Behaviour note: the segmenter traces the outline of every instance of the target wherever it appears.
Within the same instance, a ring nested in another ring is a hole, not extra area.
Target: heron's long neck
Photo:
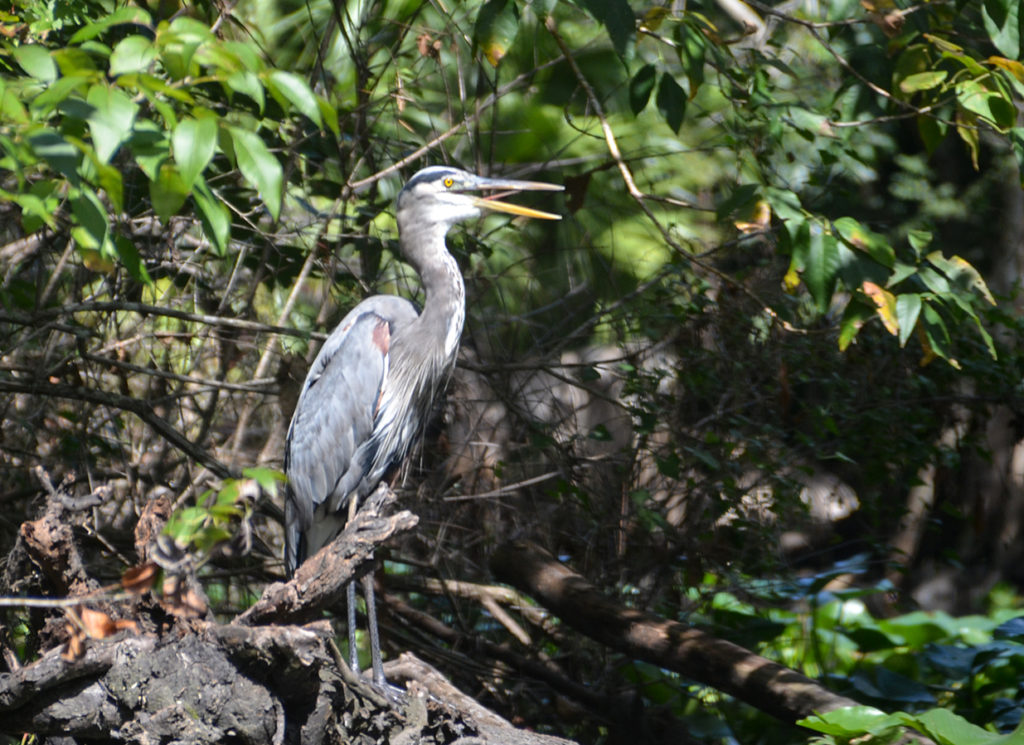
[[[445,360],[453,358],[459,342],[465,318],[465,287],[461,272],[456,261],[445,246],[445,233],[439,229],[430,231],[421,231],[417,237],[420,247],[427,246],[427,251],[403,251],[419,274],[425,291],[425,299],[422,312],[413,325],[417,336],[422,339],[429,339],[432,349],[443,350]]]

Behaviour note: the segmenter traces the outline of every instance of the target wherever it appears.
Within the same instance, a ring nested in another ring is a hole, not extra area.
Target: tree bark
[[[541,547],[526,541],[516,541],[502,545],[492,557],[491,568],[497,578],[531,595],[570,626],[592,638],[635,659],[646,661],[716,688],[782,720],[788,722],[841,707],[858,705],[858,702],[835,693],[796,671],[755,654],[737,645],[682,623],[671,621],[643,611],[626,607],[606,597],[584,579],[556,560]]]
[[[519,730],[455,690],[436,671],[408,654],[384,668],[406,682],[406,692],[383,691],[349,669],[333,643],[334,631],[325,619],[304,626],[259,624],[292,624],[328,608],[369,561],[378,542],[417,523],[412,513],[382,514],[394,497],[384,488],[371,497],[341,535],[302,566],[290,582],[271,585],[257,604],[229,624],[169,616],[157,603],[137,602],[116,608],[136,620],[130,626],[150,633],[107,635],[84,639],[76,650],[67,645],[51,649],[32,663],[18,668],[15,655],[4,655],[14,669],[0,675],[0,734],[61,738],[63,742],[113,740],[142,745],[156,742],[325,745],[391,743],[398,745],[442,745],[488,743],[499,745],[573,745],[567,741]],[[47,511],[47,522],[26,523],[24,561],[44,569],[53,587],[69,587],[69,577],[87,579],[72,536],[56,508]],[[37,537],[59,535],[66,540],[41,542]],[[163,616],[160,621],[143,617],[156,609]],[[82,598],[83,608],[96,603],[97,599]],[[142,532],[160,532],[155,524]],[[35,550],[36,545],[61,547]]]

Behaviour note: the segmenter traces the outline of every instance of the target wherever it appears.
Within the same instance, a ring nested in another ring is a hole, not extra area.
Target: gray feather
[[[332,538],[345,525],[345,509],[350,499],[367,493],[377,484],[359,489],[374,465],[370,446],[379,402],[390,362],[390,350],[381,350],[374,338],[375,328],[384,323],[391,338],[418,316],[410,301],[394,296],[374,296],[360,303],[347,315],[325,342],[308,373],[293,416],[286,443],[285,467],[289,480],[286,502],[286,557],[290,572]]]

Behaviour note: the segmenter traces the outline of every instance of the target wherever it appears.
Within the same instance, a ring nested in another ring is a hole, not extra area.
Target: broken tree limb
[[[798,672],[693,627],[620,604],[605,596],[583,578],[559,562],[544,549],[527,541],[515,541],[502,545],[492,557],[491,568],[497,578],[529,594],[572,627],[592,638],[635,659],[646,661],[718,689],[784,721],[792,722],[816,713],[859,704],[853,700],[837,694]]]
[[[360,568],[372,560],[374,549],[394,535],[412,529],[418,522],[418,518],[410,511],[402,511],[388,517],[383,516],[384,511],[395,501],[395,495],[383,483],[367,500],[337,538],[300,566],[291,580],[285,583],[275,583],[267,587],[259,601],[235,619],[235,623],[252,626],[273,623],[295,623],[316,617],[324,610],[336,605],[343,596],[348,582],[359,576]]]

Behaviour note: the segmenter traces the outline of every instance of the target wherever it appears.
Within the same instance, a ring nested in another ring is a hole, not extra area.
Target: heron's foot
[[[372,681],[372,685],[392,703],[400,705],[405,703],[407,699],[407,690],[387,682],[382,676],[379,680],[376,679]]]

